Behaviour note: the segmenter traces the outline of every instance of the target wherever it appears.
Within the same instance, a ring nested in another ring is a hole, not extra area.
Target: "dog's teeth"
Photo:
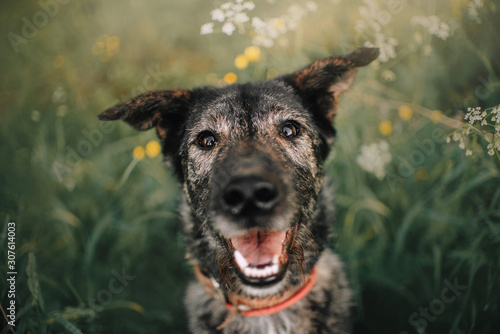
[[[268,277],[277,274],[279,271],[279,265],[275,264],[262,268],[250,267],[248,266],[242,269],[243,274],[248,277],[253,277],[257,278]]]
[[[243,270],[248,267],[249,263],[248,262],[241,253],[237,250],[234,251],[234,256],[237,264],[241,270]]]
[[[243,271],[244,275],[248,277],[252,277],[252,268],[248,267],[244,268]]]
[[[279,261],[280,255],[276,254],[276,256],[275,254],[272,260],[272,263],[278,265],[279,263]]]

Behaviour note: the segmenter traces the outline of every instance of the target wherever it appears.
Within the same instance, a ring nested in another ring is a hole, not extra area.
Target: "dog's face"
[[[184,126],[186,130],[178,152],[184,180],[184,193],[188,204],[186,221],[193,221],[187,232],[195,239],[193,232],[204,231],[198,238],[207,243],[192,250],[199,263],[215,277],[220,276],[226,285],[237,291],[245,290],[253,295],[269,290],[275,291],[280,284],[293,278],[297,279],[305,246],[300,244],[297,234],[299,230],[306,233],[323,180],[321,162],[327,150],[328,134],[321,131],[315,124],[312,116],[297,99],[294,90],[282,81],[271,81],[259,84],[235,85],[220,89],[206,88],[194,91],[190,94],[195,101]],[[317,245],[311,242],[307,250],[314,252]],[[211,249],[214,254],[202,254]]]
[[[188,250],[205,275],[214,278],[227,291],[249,297],[264,297],[273,296],[300,285],[306,275],[310,273],[325,244],[331,222],[323,217],[324,213],[318,204],[323,186],[323,162],[327,155],[335,133],[332,123],[339,95],[351,85],[357,68],[368,64],[378,56],[378,49],[362,48],[344,57],[335,57],[318,61],[303,69],[267,82],[228,86],[223,88],[204,87],[189,91],[175,90],[145,93],[124,104],[111,108],[99,116],[104,120],[123,119],[137,129],[144,130],[155,127],[162,144],[164,156],[170,161],[183,187],[184,199],[181,212],[184,218]]]

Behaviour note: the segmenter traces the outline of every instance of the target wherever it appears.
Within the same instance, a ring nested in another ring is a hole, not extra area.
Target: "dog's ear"
[[[379,54],[379,48],[360,48],[345,56],[341,57],[333,57],[319,60],[300,70],[282,77],[286,83],[292,86],[301,98],[306,108],[332,123],[337,107],[339,95],[348,89],[354,80],[355,75],[357,68],[367,65],[377,58]]]
[[[157,91],[147,92],[136,97],[125,103],[114,106],[105,111],[97,117],[101,120],[108,121],[122,119],[133,127],[138,130],[147,130],[155,127],[159,138],[161,139],[163,144],[172,131],[178,130],[178,124],[185,116],[190,98],[190,92],[183,90],[167,90],[165,91]]]

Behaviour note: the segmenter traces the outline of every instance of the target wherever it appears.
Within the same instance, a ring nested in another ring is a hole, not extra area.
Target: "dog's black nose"
[[[271,211],[277,203],[279,194],[276,185],[258,176],[245,176],[239,178],[233,179],[225,188],[222,195],[222,201],[223,207],[233,215],[246,215],[250,216],[262,214]]]

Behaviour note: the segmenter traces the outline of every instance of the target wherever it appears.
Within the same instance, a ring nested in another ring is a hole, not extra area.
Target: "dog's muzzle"
[[[233,257],[238,276],[246,283],[263,285],[278,280],[285,273],[287,261],[286,251],[291,235],[288,230],[281,230],[273,227],[272,222],[276,219],[275,215],[278,204],[283,200],[282,186],[268,177],[252,174],[232,177],[222,190],[218,201],[226,220],[225,225],[234,228],[235,233],[223,233],[219,236],[224,240],[227,250]]]
[[[244,283],[255,285],[266,285],[281,280],[286,272],[288,264],[288,249],[292,243],[297,225],[292,209],[295,197],[289,176],[284,170],[278,159],[273,157],[271,153],[253,147],[245,150],[229,153],[220,164],[220,169],[215,172],[212,182],[218,186],[212,188],[217,190],[211,193],[212,209],[211,219],[215,231],[223,242],[228,253],[233,259],[232,267]]]

